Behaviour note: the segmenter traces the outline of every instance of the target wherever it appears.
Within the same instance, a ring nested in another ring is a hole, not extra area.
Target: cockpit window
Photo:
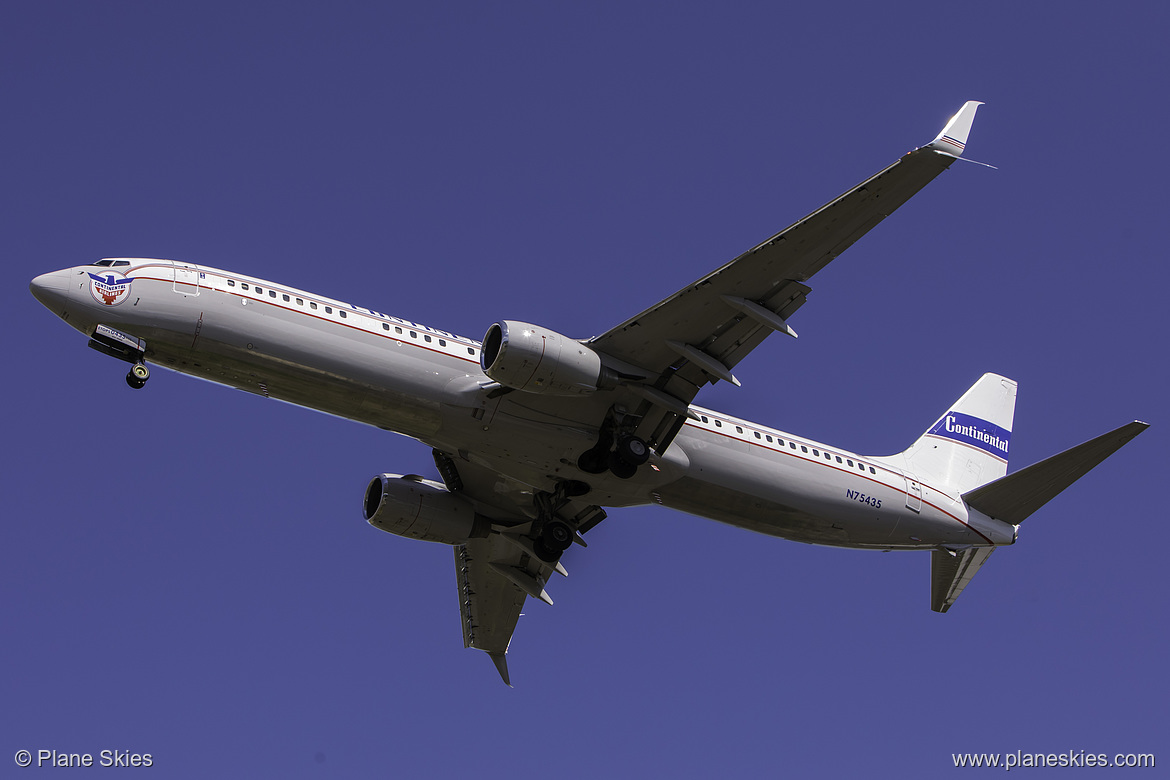
[[[103,259],[91,264],[95,266],[105,267],[109,267],[113,265],[114,261],[110,259]]]
[[[115,267],[130,266],[130,261],[128,260],[118,260],[113,263],[113,266]]]

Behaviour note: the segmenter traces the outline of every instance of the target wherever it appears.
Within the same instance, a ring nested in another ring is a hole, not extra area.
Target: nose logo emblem
[[[89,272],[90,282],[90,291],[95,300],[104,305],[113,306],[121,304],[128,298],[133,279],[114,273],[107,273],[104,277]]]

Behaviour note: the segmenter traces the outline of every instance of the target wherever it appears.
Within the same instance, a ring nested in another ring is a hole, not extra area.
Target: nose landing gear
[[[145,363],[146,343],[143,339],[129,335],[103,324],[98,323],[88,343],[89,347],[103,353],[132,364],[132,368],[126,376],[127,383],[131,388],[138,389],[143,388],[151,373]]]
[[[145,363],[139,362],[134,365],[126,376],[127,384],[132,388],[137,389],[141,389],[149,378],[150,372]]]

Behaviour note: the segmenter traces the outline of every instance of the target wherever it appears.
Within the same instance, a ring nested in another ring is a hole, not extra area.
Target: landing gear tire
[[[606,471],[609,466],[609,452],[599,450],[595,448],[584,452],[579,456],[577,464],[580,469],[585,472],[591,474],[600,474]]]
[[[610,454],[610,458],[609,469],[615,476],[621,479],[629,479],[633,477],[637,471],[637,466],[626,461],[616,452]]]
[[[556,563],[562,555],[564,551],[559,549],[554,549],[548,546],[543,537],[536,539],[533,543],[533,549],[537,556],[543,561],[547,563]]]
[[[132,367],[130,371],[126,376],[127,384],[132,388],[137,389],[141,389],[149,378],[150,372],[147,366],[143,363],[137,363]]]
[[[618,439],[616,454],[625,462],[636,467],[646,463],[650,456],[650,449],[643,440],[635,436],[629,436]]]
[[[572,545],[574,536],[572,528],[565,522],[558,520],[551,520],[546,522],[541,533],[541,538],[548,547],[562,551],[567,549]]]
[[[539,537],[534,541],[533,548],[540,560],[551,563],[559,560],[564,551],[572,546],[575,534],[571,526],[562,520],[556,519],[549,519],[544,524]]]

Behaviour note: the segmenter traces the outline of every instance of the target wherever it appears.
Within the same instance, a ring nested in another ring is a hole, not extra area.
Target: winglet
[[[510,682],[509,674],[507,666],[505,653],[489,652],[488,654],[493,662],[503,681],[509,687],[513,687]]]
[[[960,157],[964,151],[977,108],[984,103],[978,101],[968,101],[963,106],[949,121],[939,135],[926,147],[951,156]]]

